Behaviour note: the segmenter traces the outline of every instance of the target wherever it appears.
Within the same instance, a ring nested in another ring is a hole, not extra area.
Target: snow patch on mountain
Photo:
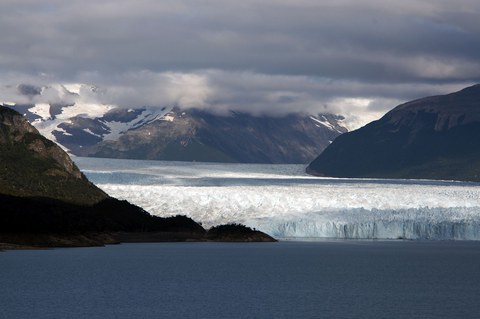
[[[45,103],[41,103],[37,104],[33,107],[29,109],[30,112],[41,117],[43,119],[49,119],[51,118],[50,113],[50,105]]]
[[[90,128],[86,128],[84,129],[83,130],[83,131],[89,134],[99,137],[101,137],[101,135],[97,134],[96,134],[89,129]]]
[[[134,129],[152,122],[158,120],[166,120],[168,116],[168,112],[170,112],[172,108],[163,108],[161,109],[155,108],[143,110],[139,116],[128,122],[114,121],[110,121],[101,120],[109,129],[109,133],[103,134],[103,140],[117,140],[121,135],[130,130]],[[134,112],[133,108],[126,111],[130,113]]]
[[[167,114],[163,117],[163,120],[173,122],[175,118],[175,116],[173,114],[169,113]]]
[[[81,103],[63,106],[58,114],[52,114],[52,105],[49,104],[39,103],[28,109],[29,112],[38,116],[39,117],[32,121],[32,125],[36,127],[42,135],[58,143],[55,132],[71,136],[72,134],[68,132],[65,128],[61,128],[60,125],[65,124],[70,124],[72,123],[71,119],[75,117],[89,118],[92,119],[102,116],[115,107],[111,105],[107,105],[87,103]],[[98,135],[86,129],[83,130],[86,132],[93,135]],[[64,149],[68,150],[65,146],[59,143]]]
[[[314,122],[319,123],[315,125],[318,127],[322,127],[318,125],[319,124],[324,126],[329,129],[336,132],[343,133],[343,132],[336,127],[337,126],[332,125],[324,115],[321,115],[320,118],[317,118],[313,116],[310,116],[310,117]]]
[[[350,130],[348,128],[345,124],[345,119],[343,116],[330,114],[320,114],[316,116],[311,115],[309,118],[314,121],[315,125],[320,128],[320,127],[324,127],[333,132],[336,132],[341,134],[346,132]]]

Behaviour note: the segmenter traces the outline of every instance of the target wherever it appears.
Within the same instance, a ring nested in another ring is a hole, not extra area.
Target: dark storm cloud
[[[9,85],[27,82],[33,84],[79,82],[91,83],[105,87],[107,92],[102,99],[110,99],[109,103],[138,105],[173,103],[186,106],[214,107],[219,110],[236,107],[254,112],[285,112],[293,108],[311,111],[327,109],[361,115],[367,112],[382,112],[401,101],[430,94],[444,93],[480,81],[480,2],[469,0],[452,1],[440,0],[419,1],[341,0],[334,1],[282,0],[211,1],[207,0],[169,1],[140,0],[130,1],[107,0],[103,1],[17,1],[5,0],[0,3],[0,85]]]

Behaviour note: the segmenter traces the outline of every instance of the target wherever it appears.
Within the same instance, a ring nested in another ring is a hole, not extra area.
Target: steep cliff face
[[[27,197],[48,197],[74,203],[92,205],[108,197],[105,193],[88,181],[65,152],[54,143],[44,137],[17,112],[5,107],[0,107],[0,193],[16,196]]]
[[[451,94],[424,98],[403,104],[393,109],[379,120],[371,123],[362,128],[343,135],[337,139],[308,166],[307,171],[316,175],[340,177],[418,178],[475,181],[480,181],[480,110],[480,85],[476,85]]]

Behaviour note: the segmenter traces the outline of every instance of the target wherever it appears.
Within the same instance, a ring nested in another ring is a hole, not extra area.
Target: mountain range
[[[348,131],[343,116],[331,114],[309,114],[293,112],[284,116],[262,115],[256,116],[242,112],[230,111],[219,114],[200,109],[181,109],[173,106],[153,107],[135,106],[124,108],[99,103],[83,102],[82,96],[83,92],[96,91],[95,87],[75,87],[58,85],[55,89],[59,96],[54,103],[39,103],[10,105],[25,116],[44,136],[56,142],[73,155],[99,157],[163,160],[228,162],[259,163],[309,163],[339,135]],[[46,88],[24,85],[18,87],[19,93],[29,97],[33,100],[46,92]]]
[[[254,115],[232,111],[219,114],[200,109],[180,109],[176,107],[142,107],[122,108],[111,105],[88,102],[81,97],[88,92],[95,92],[98,88],[85,86],[66,86],[59,85],[55,89],[59,96],[54,103],[17,104],[12,107],[26,116],[29,120],[42,134],[58,143],[72,154],[83,156],[142,159],[255,163],[310,163],[307,168],[308,173],[322,176],[349,177],[452,179],[471,181],[480,181],[479,141],[475,138],[480,132],[480,85],[475,85],[451,94],[422,98],[397,106],[380,119],[372,122],[357,130],[348,132],[343,116],[328,114],[311,115],[292,112],[284,116]],[[21,84],[18,88],[19,93],[32,99],[43,96],[48,89]]]
[[[308,166],[307,172],[318,176],[429,179],[480,181],[480,83],[451,94],[422,98],[397,106],[381,118],[357,130],[341,135]]]

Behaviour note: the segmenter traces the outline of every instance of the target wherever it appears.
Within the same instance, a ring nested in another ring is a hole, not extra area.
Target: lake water
[[[38,251],[14,251],[0,252],[0,318],[103,318],[354,318],[475,318],[480,314],[480,243],[467,241],[455,242],[429,241],[322,241],[318,242],[287,242],[258,244],[208,243],[177,243],[127,244],[95,248],[61,249]]]

